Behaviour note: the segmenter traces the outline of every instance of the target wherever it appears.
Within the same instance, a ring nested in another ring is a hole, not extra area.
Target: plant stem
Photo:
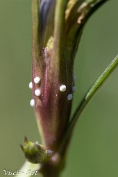
[[[77,108],[75,114],[74,113],[71,123],[70,121],[70,125],[73,124],[75,124],[79,116],[85,107],[94,95],[96,92],[100,87],[106,80],[117,66],[118,66],[118,54],[107,67],[95,82],[89,90],[80,104]]]
[[[118,54],[107,67],[99,77],[94,83],[89,90],[85,95],[81,102],[79,104],[73,116],[72,117],[71,122],[70,120],[69,125],[67,131],[65,135],[64,141],[62,143],[60,150],[60,152],[64,154],[63,149],[66,149],[72,136],[73,131],[76,123],[79,117],[83,111],[84,109],[87,105],[96,92],[102,85],[110,75],[113,71],[118,65]],[[64,148],[65,146],[66,148]]]

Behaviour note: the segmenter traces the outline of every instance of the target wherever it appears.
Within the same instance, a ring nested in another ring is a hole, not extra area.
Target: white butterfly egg
[[[35,101],[36,100],[32,99],[30,101],[30,106],[33,107],[35,106]]]
[[[41,91],[38,89],[35,90],[35,95],[38,96],[42,95],[41,94]]]
[[[61,93],[62,92],[66,91],[66,85],[61,85],[60,88]]]
[[[40,84],[40,78],[39,77],[35,77],[34,79],[34,83],[38,84],[39,82]]]
[[[29,84],[29,88],[32,89],[33,87],[33,85],[31,81]]]
[[[75,86],[72,86],[72,92],[75,92],[76,88]]]
[[[68,100],[72,100],[73,96],[72,94],[68,94],[67,98]]]

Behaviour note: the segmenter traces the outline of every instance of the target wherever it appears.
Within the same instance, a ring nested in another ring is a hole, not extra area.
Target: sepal
[[[49,150],[47,150],[41,145],[36,141],[35,143],[31,142],[26,138],[28,137],[25,137],[24,140],[24,145],[20,145],[22,150],[23,150],[24,153],[27,160],[32,163],[36,164],[39,163],[43,163],[46,159],[47,157],[52,155],[53,153],[53,151]]]

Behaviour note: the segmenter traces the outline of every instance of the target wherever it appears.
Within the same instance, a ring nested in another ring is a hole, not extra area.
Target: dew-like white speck
[[[35,95],[38,96],[42,95],[41,94],[41,91],[38,89],[35,90]]]
[[[32,89],[33,87],[33,85],[31,81],[29,84],[29,88]]]
[[[30,101],[30,106],[34,107],[35,105],[35,101],[36,100],[32,99]]]
[[[72,86],[72,92],[75,92],[76,88],[75,86]]]
[[[72,94],[68,94],[67,98],[68,100],[72,100],[73,97]]]
[[[66,86],[65,85],[61,85],[60,87],[60,91],[63,92],[66,90]]]
[[[40,84],[40,78],[39,77],[35,77],[34,79],[34,83],[38,84],[39,82]]]

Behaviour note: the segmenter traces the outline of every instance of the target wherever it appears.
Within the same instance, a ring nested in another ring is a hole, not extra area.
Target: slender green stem
[[[85,107],[94,95],[96,92],[100,87],[106,80],[117,66],[118,66],[118,54],[107,67],[95,82],[89,90],[80,104],[77,108],[74,115],[73,114],[72,122],[71,120],[70,124],[72,127],[71,123],[72,124],[74,125],[76,122],[79,116]]]
[[[118,65],[118,54],[107,67],[100,76],[91,87],[88,92],[87,92],[82,100],[79,104],[73,116],[72,117],[71,122],[70,120],[69,125],[66,133],[65,136],[64,140],[60,149],[61,152],[63,153],[64,146],[68,147],[66,146],[70,143],[68,143],[70,140],[72,136],[72,133],[74,129],[76,123],[78,119],[82,112],[96,92],[100,87],[103,84],[113,71]]]

